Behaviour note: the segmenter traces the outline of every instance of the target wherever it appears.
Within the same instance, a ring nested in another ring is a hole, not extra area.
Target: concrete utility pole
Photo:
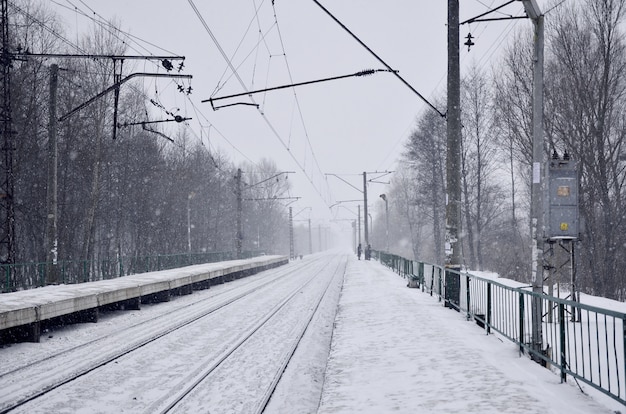
[[[447,155],[446,164],[447,186],[446,224],[447,240],[449,247],[446,266],[452,270],[459,271],[462,263],[461,244],[459,237],[461,230],[461,213],[460,156],[461,134],[460,105],[460,70],[459,47],[459,0],[448,0],[448,65],[447,88]]]
[[[369,243],[368,223],[367,220],[368,215],[367,196],[367,173],[363,171],[363,186],[364,208],[364,215],[365,219],[364,224],[364,234],[365,246],[362,247],[366,250]],[[366,255],[365,259],[367,260],[369,259]]]
[[[358,207],[357,225],[358,241],[359,246],[361,243],[361,209],[359,204]]]
[[[57,191],[58,181],[58,157],[57,134],[57,100],[58,78],[58,65],[52,64],[50,68],[49,93],[49,113],[48,136],[48,169],[47,192],[47,222],[45,238],[46,260],[46,284],[59,284],[57,267],[58,255],[58,238],[57,215],[58,195]]]
[[[236,231],[236,249],[237,259],[242,259],[242,245],[243,241],[242,224],[242,171],[239,167],[235,176],[236,184],[236,190],[235,188],[237,203],[237,208]]]
[[[543,278],[544,223],[543,214],[544,172],[543,112],[544,108],[543,95],[544,71],[544,18],[535,0],[522,0],[526,13],[533,22],[535,31],[534,42],[533,77],[533,101],[532,105],[533,113],[533,155],[531,201],[531,240],[532,246],[531,250],[532,258],[531,279],[533,292],[539,294],[543,293]],[[542,319],[543,315],[541,297],[534,297],[532,303],[532,349],[538,353],[542,351],[543,340],[542,335]]]
[[[308,240],[309,250],[309,254],[311,254],[313,253],[312,244],[312,235],[311,224],[311,220],[309,217],[308,222]]]
[[[290,259],[294,259],[295,257],[294,235],[293,232],[293,210],[291,206],[289,208],[289,230],[290,250]]]
[[[386,230],[386,250],[388,254],[389,252],[389,219],[388,204],[388,200],[386,194],[381,194],[380,197],[384,200],[385,204]]]
[[[322,242],[322,231],[321,224],[319,224],[318,227],[318,241],[319,251],[323,251]]]

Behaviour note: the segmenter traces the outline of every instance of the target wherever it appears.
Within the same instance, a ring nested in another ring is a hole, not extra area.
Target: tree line
[[[626,276],[622,270],[626,267],[626,186],[626,61],[624,23],[626,0],[586,0],[579,2],[565,2],[546,15],[545,48],[545,158],[566,153],[579,164],[580,184],[580,239],[575,244],[575,267],[578,284],[581,291],[626,301]],[[474,66],[462,77],[462,173],[463,255],[468,269],[497,271],[501,276],[530,281],[530,252],[529,225],[532,152],[532,81],[533,37],[530,23],[518,31],[498,61],[489,69]],[[392,240],[399,240],[392,250],[423,260],[443,264],[445,254],[445,182],[446,126],[437,113],[427,111],[418,116],[389,194]],[[384,221],[379,220],[375,227],[374,236],[380,246],[384,245]],[[440,96],[439,103],[445,102],[445,96]]]
[[[289,183],[286,179],[269,180],[258,186],[254,184],[278,173],[277,167],[270,159],[254,164],[236,165],[221,153],[210,150],[185,127],[176,128],[171,142],[159,134],[144,129],[141,125],[160,103],[138,84],[130,80],[120,90],[116,139],[112,139],[113,117],[113,93],[97,100],[58,125],[58,255],[60,260],[98,261],[109,258],[192,252],[234,251],[236,247],[237,202],[236,198],[237,170],[242,169],[242,198],[247,199],[266,199],[266,201],[242,201],[243,250],[258,250],[268,253],[288,253],[288,217],[284,206],[274,199],[288,192]],[[57,112],[60,117],[115,83],[113,61],[105,59],[36,58],[27,56],[12,62],[11,77],[11,104],[14,151],[16,263],[44,261],[46,257],[44,242],[47,214],[48,140],[50,64],[59,64]],[[58,16],[41,4],[26,0],[10,3],[9,14],[11,50],[53,54],[68,53],[68,43]],[[115,25],[97,26],[71,46],[82,54],[124,55],[127,50]],[[163,131],[157,124],[148,129]],[[172,118],[171,114],[162,114],[161,118]]]

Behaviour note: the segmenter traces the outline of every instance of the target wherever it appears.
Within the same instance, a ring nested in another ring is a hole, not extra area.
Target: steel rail
[[[286,370],[289,363],[293,357],[302,340],[308,329],[322,302],[326,297],[330,287],[335,279],[339,275],[345,275],[345,270],[347,265],[347,261],[339,264],[333,276],[330,280],[316,304],[303,324],[295,340],[283,359],[281,365],[277,371],[277,373],[266,391],[255,412],[255,413],[260,414],[264,412]],[[337,269],[342,266],[344,271],[337,273]]]
[[[241,348],[262,328],[271,320],[302,291],[302,289],[317,279],[318,275],[329,266],[328,261],[316,272],[302,284],[300,284],[288,294],[286,298],[274,307],[264,315],[257,319],[245,333],[208,366],[197,373],[193,373],[193,377],[182,381],[188,385],[183,386],[183,389],[175,393],[168,398],[156,402],[145,411],[145,413],[154,413],[165,414],[170,412],[175,408],[196,389],[218,368],[232,355]]]

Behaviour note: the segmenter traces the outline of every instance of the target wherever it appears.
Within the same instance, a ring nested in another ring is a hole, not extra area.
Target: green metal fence
[[[466,314],[468,319],[473,319],[489,333],[494,331],[518,345],[520,350],[560,375],[562,382],[570,377],[587,384],[626,406],[626,314],[551,296],[532,292],[529,286],[515,287],[498,281],[476,276],[469,273],[452,271],[440,266],[410,260],[383,252],[374,252],[374,257],[422,290],[438,297],[447,306]],[[531,344],[532,320],[531,310],[533,301],[541,310],[542,343],[540,351]]]
[[[94,261],[74,261],[68,260],[58,261],[54,267],[49,263],[44,262],[7,265],[0,265],[2,293],[44,286],[50,282],[50,272],[56,272],[59,283],[71,284],[110,279],[135,274],[176,268],[193,265],[231,260],[236,259],[236,252],[207,252],[205,253],[190,253],[149,256],[140,256],[116,258],[110,258]],[[249,258],[264,254],[260,251],[248,251],[242,253],[242,258]]]

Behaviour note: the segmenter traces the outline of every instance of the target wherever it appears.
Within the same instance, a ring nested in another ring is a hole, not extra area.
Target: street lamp
[[[386,220],[386,251],[389,252],[389,219],[388,204],[388,200],[386,194],[381,194],[380,197],[384,200],[385,204]]]

